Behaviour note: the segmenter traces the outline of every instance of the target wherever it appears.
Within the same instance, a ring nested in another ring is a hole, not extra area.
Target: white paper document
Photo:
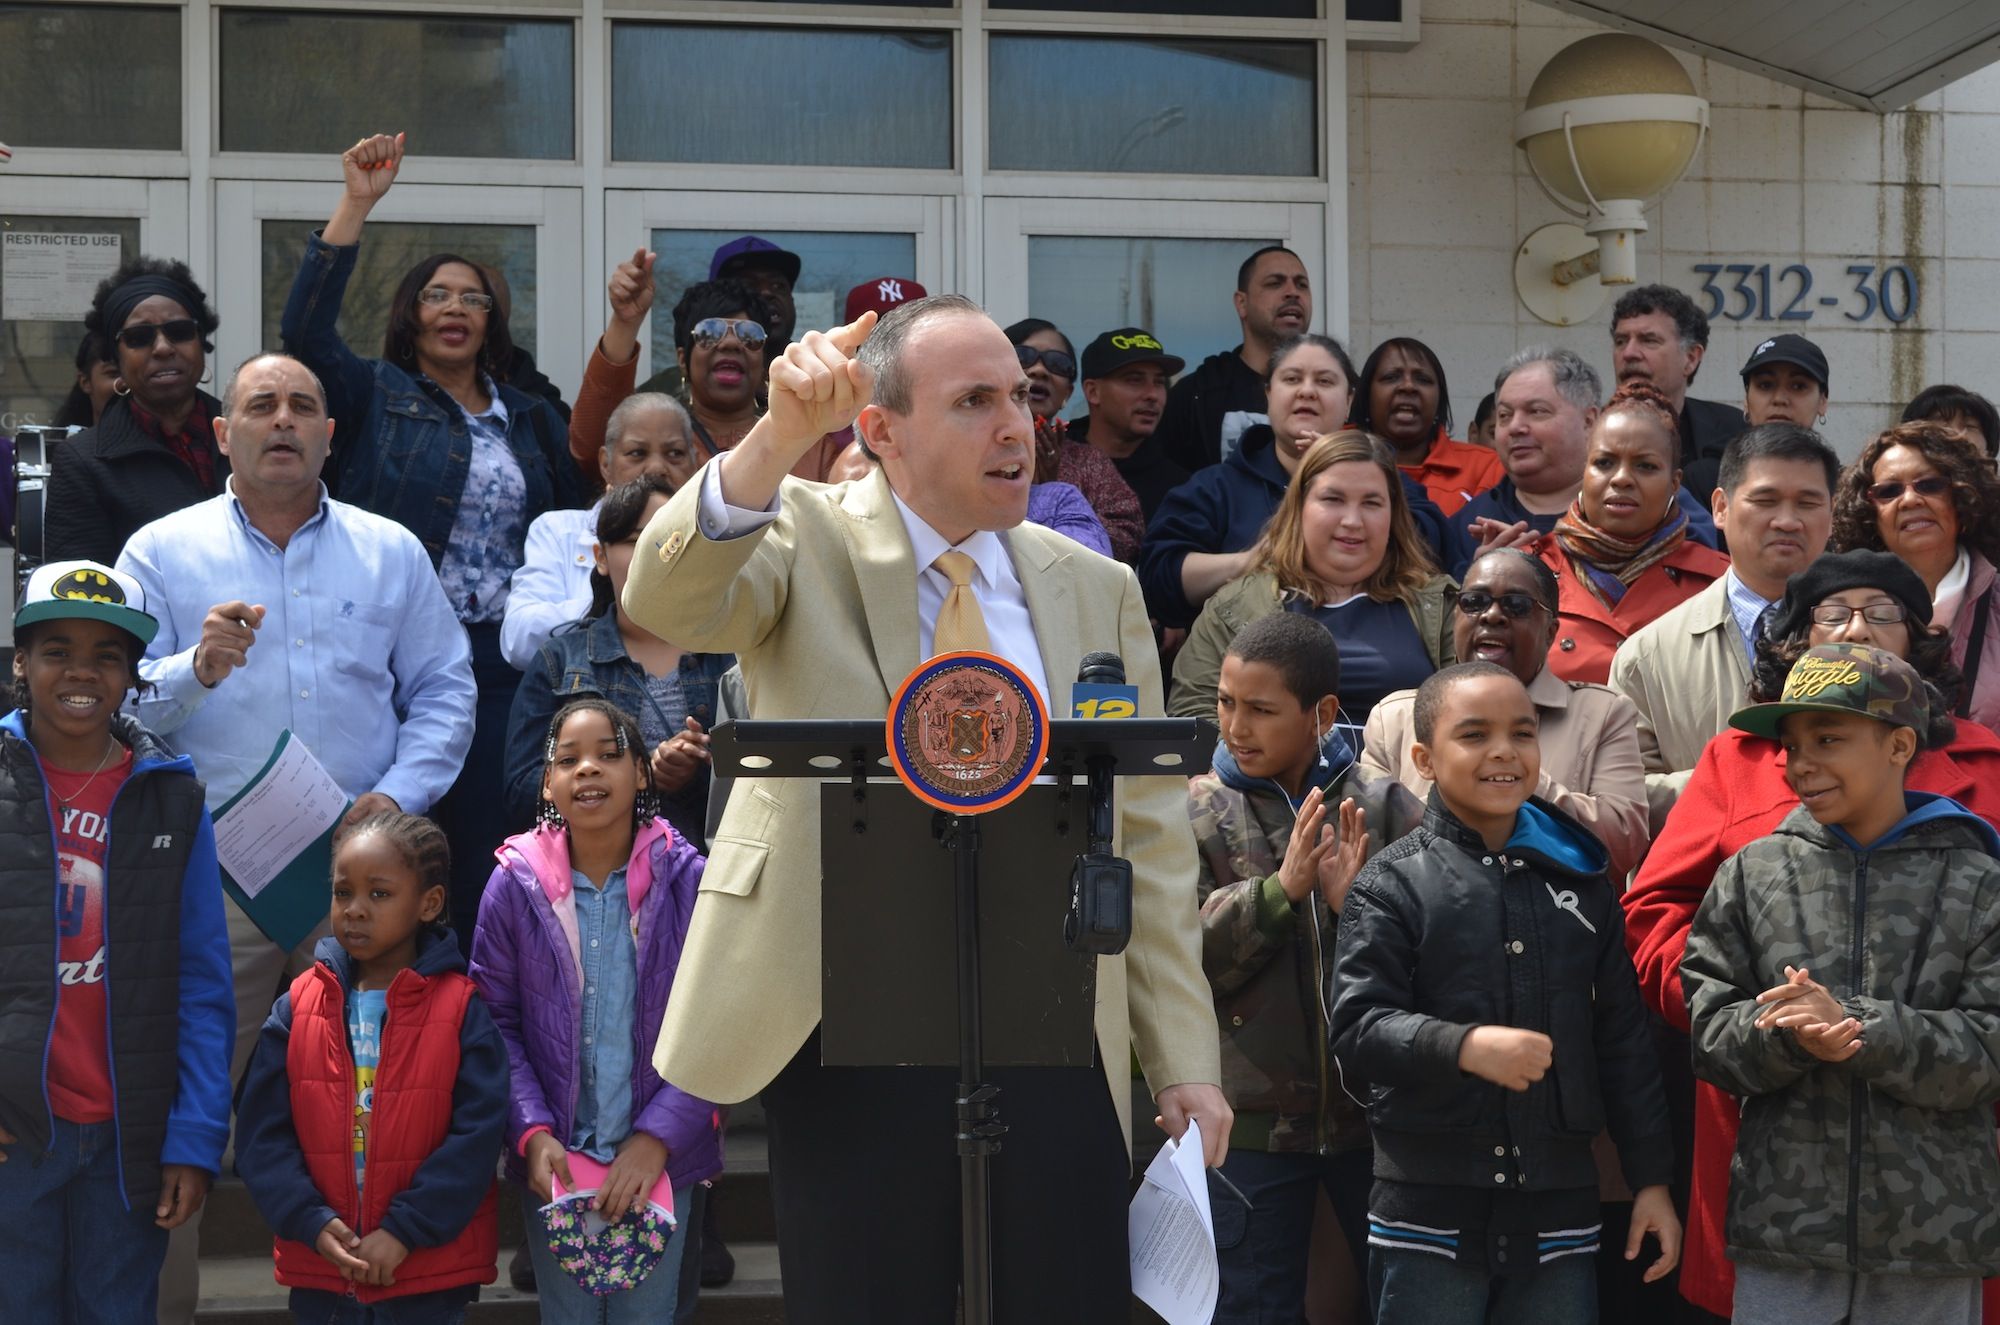
[[[1218,1299],[1219,1275],[1203,1148],[1198,1124],[1192,1120],[1179,1142],[1169,1141],[1150,1164],[1129,1211],[1129,1249],[1133,1293],[1172,1325],[1210,1325]]]
[[[303,743],[288,730],[282,733],[266,766],[213,817],[219,863],[247,896],[254,899],[303,852],[328,833],[346,811],[350,800]]]
[[[122,238],[116,233],[36,233],[8,230],[0,234],[0,314],[8,320],[79,322],[89,309],[97,285],[121,266]]]

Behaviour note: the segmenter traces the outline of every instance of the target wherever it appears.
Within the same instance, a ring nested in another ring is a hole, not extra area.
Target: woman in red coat
[[[1728,728],[1709,743],[1624,899],[1627,931],[1643,993],[1652,1009],[1683,1035],[1690,1028],[1679,968],[1690,926],[1716,872],[1729,856],[1772,831],[1799,800],[1786,783],[1780,748],[1775,742]],[[1961,675],[1950,660],[1951,638],[1931,625],[1931,598],[1921,578],[1897,557],[1880,551],[1825,554],[1792,579],[1762,642],[1746,704],[1777,699],[1792,663],[1808,646],[1831,642],[1868,643],[1905,657],[1920,675],[1955,703]],[[1734,1271],[1725,1254],[1724,1218],[1739,1116],[1738,1101],[1706,1082],[1695,1082],[1692,1183],[1679,1285],[1684,1298],[1723,1319],[1731,1313]],[[1907,789],[1949,796],[2000,828],[2000,736],[1962,718],[1950,746],[1922,752],[1907,770]],[[1986,1321],[2000,1321],[2000,1281],[1989,1281]]]
[[[1560,619],[1547,667],[1564,681],[1605,684],[1613,655],[1624,639],[1719,578],[1728,567],[1727,557],[1687,537],[1688,517],[1678,506],[1680,441],[1675,413],[1664,397],[1647,384],[1631,382],[1617,390],[1592,428],[1581,491],[1552,532],[1538,540],[1534,550],[1557,574],[1560,584]]]

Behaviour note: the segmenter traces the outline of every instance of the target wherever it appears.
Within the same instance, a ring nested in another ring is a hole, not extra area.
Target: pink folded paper
[[[551,1174],[552,1196],[556,1201],[572,1194],[593,1194],[600,1188],[610,1166],[595,1160],[579,1152],[571,1151],[567,1153],[567,1162],[576,1186],[566,1189],[559,1174]],[[672,1219],[676,1218],[670,1176],[664,1171],[648,1194],[646,1199]]]

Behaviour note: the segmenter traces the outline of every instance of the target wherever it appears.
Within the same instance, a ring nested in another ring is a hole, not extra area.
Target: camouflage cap
[[[1922,736],[1930,722],[1930,707],[1926,685],[1908,662],[1892,653],[1871,646],[1845,643],[1814,646],[1805,652],[1792,667],[1779,702],[1749,706],[1731,715],[1730,726],[1760,736],[1776,739],[1780,722],[1791,714],[1803,712],[1849,712],[1874,718],[1895,727],[1910,727]]]

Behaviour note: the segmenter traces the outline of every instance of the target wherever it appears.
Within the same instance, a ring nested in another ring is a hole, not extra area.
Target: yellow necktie
[[[965,650],[988,651],[989,637],[978,600],[970,585],[977,565],[970,556],[960,551],[948,550],[938,556],[933,565],[947,576],[952,585],[939,610],[934,633],[934,655]]]

